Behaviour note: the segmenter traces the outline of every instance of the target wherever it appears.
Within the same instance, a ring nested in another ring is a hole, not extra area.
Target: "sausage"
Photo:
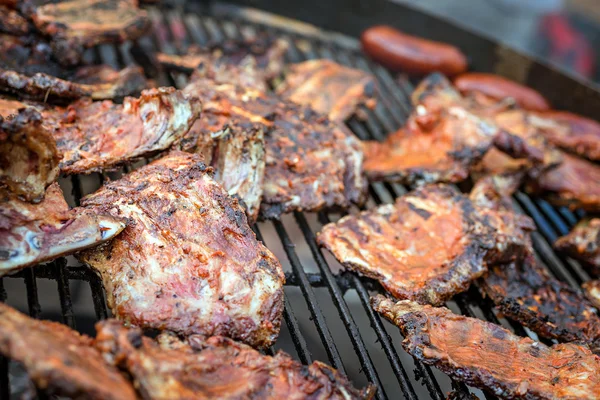
[[[375,61],[392,70],[405,72],[410,74],[423,75],[437,71],[449,76],[453,76],[465,72],[467,68],[467,58],[459,49],[451,45],[416,37],[403,33],[389,26],[381,25],[372,27],[364,31],[361,36],[361,43],[364,52]]]
[[[545,111],[550,109],[550,104],[541,94],[532,89],[510,80],[494,74],[478,73],[467,73],[457,77],[454,81],[455,85],[460,92],[464,94],[479,92],[485,95],[498,100],[502,100],[509,97],[514,99],[517,104],[526,109],[534,111]]]

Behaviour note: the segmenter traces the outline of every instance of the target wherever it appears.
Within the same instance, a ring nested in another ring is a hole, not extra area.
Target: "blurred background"
[[[450,20],[516,48],[535,55],[590,80],[600,82],[600,0],[394,0],[399,3],[404,3]]]

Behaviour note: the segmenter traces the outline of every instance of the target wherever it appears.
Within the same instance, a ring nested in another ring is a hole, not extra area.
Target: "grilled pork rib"
[[[93,338],[80,334],[64,325],[55,322],[35,320],[0,302],[0,350],[1,354],[21,363],[36,386],[52,397],[57,396],[62,398],[104,400],[132,400],[137,398],[134,389],[116,369],[104,362],[101,354],[93,345]]]
[[[37,204],[33,204],[20,200],[16,195],[0,189],[0,277],[23,268],[44,262],[98,245],[111,239],[124,229],[125,224],[121,217],[113,217],[105,213],[97,213],[79,208],[69,209],[58,183],[54,183],[47,188],[43,201]]]
[[[591,304],[581,295],[573,290],[567,285],[550,276],[543,267],[539,265],[532,254],[528,254],[524,259],[507,264],[490,267],[490,271],[487,277],[480,282],[480,286],[498,307],[501,313],[523,324],[543,337],[569,342],[574,341],[584,341],[596,352],[600,350],[600,320]]]
[[[595,274],[600,274],[600,218],[591,218],[579,222],[570,233],[558,239],[555,243],[554,247],[559,251],[566,253],[571,257],[579,261],[591,271]]]
[[[155,341],[143,336],[139,328],[127,329],[114,320],[97,323],[98,335],[95,343],[108,361],[114,363],[131,375],[143,398],[147,400],[204,399],[244,399],[248,398],[273,399],[370,399],[375,391],[371,389],[358,390],[353,387],[346,377],[327,365],[317,361],[308,366],[302,365],[283,352],[279,352],[274,357],[264,355],[250,347],[227,338],[217,336],[206,339],[196,335],[182,341],[172,334],[163,333]]]
[[[354,114],[359,105],[365,105],[370,108],[375,108],[375,79],[371,74],[357,69],[346,67],[326,59],[304,61],[298,64],[292,64],[283,84],[277,87],[278,94],[296,103],[309,106],[319,113],[326,115],[333,121],[344,121]]]
[[[8,118],[4,119],[0,110],[0,185],[6,185],[11,192],[23,197],[30,202],[42,198],[47,187],[58,178],[60,158],[55,141],[50,132],[42,124],[42,119],[39,113],[31,108],[19,110]]]
[[[147,82],[140,67],[128,67],[118,71],[107,65],[83,66],[67,69],[55,62],[49,45],[36,37],[17,37],[0,34],[0,90],[22,97],[42,101],[68,100],[84,97],[90,97],[94,99],[110,99],[119,98],[136,93],[146,87]]]
[[[52,38],[52,46],[55,57],[64,65],[73,65],[80,62],[83,50],[104,43],[118,43],[139,38],[150,28],[150,21],[145,11],[138,9],[136,0],[70,0],[48,1],[26,0],[21,7],[22,12],[33,21],[36,28],[44,34]]]
[[[175,331],[182,334],[225,335],[261,348],[271,345],[278,335],[283,308],[283,290],[284,276],[280,264],[270,251],[258,241],[248,225],[243,209],[210,175],[210,169],[203,164],[199,156],[181,152],[174,152],[141,168],[119,180],[106,184],[99,191],[84,198],[81,205],[91,212],[106,213],[126,218],[131,222],[121,235],[108,246],[81,253],[80,258],[101,275],[107,293],[108,303],[115,317],[137,326]]]
[[[219,116],[223,121],[250,122],[265,125],[266,163],[261,217],[270,219],[295,210],[316,211],[327,208],[348,208],[352,203],[359,204],[364,201],[367,182],[362,173],[363,154],[360,142],[336,123],[310,109],[259,91],[230,84],[221,84],[198,77],[183,90],[200,98],[203,104],[203,113],[208,117],[212,115]]]
[[[441,304],[455,294],[466,290],[472,282],[486,272],[488,264],[516,257],[528,244],[527,232],[534,228],[528,218],[508,212],[495,211],[474,205],[468,198],[449,186],[431,185],[411,192],[397,199],[395,203],[383,205],[373,210],[362,212],[356,216],[347,216],[334,223],[327,224],[318,235],[318,243],[329,250],[344,266],[377,280],[395,297],[409,299],[424,303]]]
[[[484,389],[503,399],[555,399],[559,398],[578,399],[596,398],[600,392],[600,358],[584,346],[576,344],[559,344],[548,347],[542,343],[519,337],[499,326],[473,318],[453,314],[449,309],[420,305],[408,300],[396,302],[378,295],[370,300],[374,309],[400,328],[405,338],[402,344],[405,350],[415,358],[435,367],[454,378],[476,387]]]

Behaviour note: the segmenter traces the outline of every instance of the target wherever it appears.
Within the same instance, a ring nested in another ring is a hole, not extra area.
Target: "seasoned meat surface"
[[[543,266],[539,265],[533,255],[527,255],[524,259],[516,261],[506,265],[498,265],[491,267],[488,276],[480,281],[480,286],[496,305],[501,313],[523,324],[543,337],[567,342],[576,341],[584,341],[596,352],[600,349],[600,319],[591,304],[581,295],[565,284],[550,276]]]
[[[55,61],[49,44],[35,37],[29,36],[19,37],[0,34],[0,90],[24,98],[42,101],[65,101],[83,97],[90,97],[94,99],[108,99],[121,98],[127,95],[136,94],[145,87],[147,83],[141,67],[127,67],[122,70],[118,71],[107,65],[85,66],[70,68],[65,68]]]
[[[261,348],[271,345],[278,335],[282,316],[284,275],[280,264],[270,251],[258,241],[249,226],[243,208],[211,176],[211,170],[202,163],[199,156],[181,152],[174,152],[141,168],[119,180],[104,185],[99,191],[84,198],[81,205],[92,212],[105,212],[128,219],[129,224],[122,234],[107,246],[82,253],[79,258],[101,275],[113,315],[126,322],[140,327],[174,331],[182,334],[225,335]]]
[[[221,84],[235,83],[243,87],[251,88],[267,92],[270,81],[280,76],[283,70],[284,62],[284,56],[288,47],[287,42],[281,39],[275,39],[271,36],[260,35],[246,40],[228,40],[203,47],[192,47],[188,49],[185,55],[173,55],[161,53],[156,54],[157,62],[169,69],[190,73],[195,71],[196,76],[211,79]]]
[[[514,194],[521,184],[525,174],[522,172],[511,173],[495,175],[487,175],[480,178],[474,185],[469,195],[470,200],[476,205],[497,211],[511,212],[515,209],[513,209],[511,196]]]
[[[383,143],[371,141],[365,142],[365,170],[370,179],[377,180],[388,180],[405,184],[416,185],[438,182],[458,182],[466,179],[474,165],[494,146],[516,157],[537,157],[537,151],[530,148],[522,139],[502,130],[489,119],[481,116],[479,112],[473,112],[459,94],[444,77],[434,74],[422,81],[413,94],[415,109],[410,116],[406,126],[389,136]]]
[[[46,187],[57,179],[59,172],[58,164],[61,158],[58,152],[55,141],[48,129],[42,125],[42,119],[40,114],[32,108],[26,108],[20,110],[10,118],[4,119],[0,110],[0,186],[7,186],[11,192],[24,198],[29,201],[39,200],[44,195]]]
[[[57,183],[53,183],[47,189],[44,198],[41,202],[34,204],[21,200],[16,195],[0,189],[0,276],[8,274],[28,266],[44,262],[91,247],[96,246],[111,239],[124,229],[125,224],[121,217],[113,217],[105,213],[97,213],[78,208],[70,210]]]
[[[248,346],[224,337],[216,336],[207,339],[194,335],[182,341],[172,334],[163,333],[155,341],[143,336],[139,328],[127,329],[113,319],[97,323],[98,334],[95,345],[104,353],[106,359],[116,364],[131,375],[143,398],[147,400],[206,399],[320,399],[367,399],[373,397],[374,391],[370,389],[358,390],[353,387],[346,377],[329,366],[317,361],[306,367],[280,351],[274,356],[264,355]]]
[[[119,43],[129,40],[135,40],[144,34],[150,26],[150,21],[145,11],[138,9],[136,0],[59,0],[55,1],[35,0],[29,0],[21,7],[25,15],[29,17],[40,32],[52,38],[52,46],[56,57],[64,65],[72,65],[79,62],[84,49],[103,43]]]
[[[225,117],[212,114],[207,114],[195,122],[189,132],[174,146],[186,151],[201,154],[205,163],[213,168],[215,180],[223,185],[230,195],[239,197],[243,202],[250,222],[256,221],[259,211],[262,197],[265,168],[265,126],[259,123],[230,121]]]
[[[375,80],[372,75],[364,71],[343,66],[333,61],[325,59],[317,59],[291,65],[282,85],[277,87],[277,92],[281,96],[299,104],[310,106],[316,111],[322,114],[328,115],[331,120],[343,122],[355,113],[358,106],[362,104],[370,108],[375,107]]]
[[[583,283],[582,286],[585,295],[588,299],[596,308],[600,309],[600,280],[594,280]]]
[[[166,149],[185,134],[200,114],[201,104],[198,99],[171,88],[146,89],[139,98],[126,98],[123,104],[116,104],[111,101],[93,102],[89,99],[81,99],[65,107],[44,107],[38,104],[34,105],[41,111],[45,125],[51,129],[59,150],[63,157],[60,166],[61,172],[67,174],[96,172],[112,168],[121,163]]]
[[[584,399],[597,398],[600,391],[600,357],[592,353],[587,346],[576,344],[557,344],[550,347],[527,338],[522,338],[495,324],[454,314],[447,308],[436,308],[406,300],[397,303],[378,294],[371,301],[374,308],[401,329],[404,337],[403,346],[406,351],[418,360],[435,367],[454,378],[485,390],[503,399]]]
[[[600,185],[596,184],[600,181],[600,166],[589,161],[574,156],[567,153],[561,153],[562,161],[559,166],[544,173],[536,180],[529,180],[527,186],[528,190],[534,193],[542,195],[554,204],[562,206],[567,206],[572,209],[581,208],[590,212],[595,212],[600,211]]]
[[[68,398],[107,400],[116,400],[137,399],[134,389],[114,367],[105,363],[101,354],[93,345],[93,341],[90,337],[80,334],[64,325],[55,322],[35,320],[0,302],[0,353],[5,356],[21,363],[36,386],[49,395],[64,396]]]
[[[272,96],[260,91],[228,84],[218,84],[213,81],[198,78],[185,88],[185,92],[201,98],[205,117],[219,116],[221,121],[254,122],[265,126],[266,163],[261,211],[261,216],[268,219],[279,218],[282,214],[294,211],[316,211],[327,208],[346,208],[353,204],[360,204],[364,201],[367,182],[363,175],[362,168],[363,157],[361,143],[353,136],[336,123],[306,107]]]
[[[584,220],[577,224],[573,230],[568,234],[558,239],[554,246],[557,250],[566,253],[571,257],[579,261],[585,266],[589,268],[595,275],[600,275],[600,218],[591,218]]]
[[[450,186],[432,185],[411,192],[397,199],[395,204],[386,204],[375,209],[344,217],[337,222],[326,225],[318,235],[318,243],[328,249],[344,266],[377,280],[395,297],[409,299],[424,303],[441,304],[455,294],[467,289],[470,283],[484,274],[489,263],[517,256],[527,243],[527,232],[533,228],[532,222],[516,214],[497,212],[475,205],[466,197]]]
[[[0,33],[5,33],[16,36],[25,35],[30,32],[30,25],[26,18],[24,17],[15,10],[12,9],[5,5],[0,2]]]

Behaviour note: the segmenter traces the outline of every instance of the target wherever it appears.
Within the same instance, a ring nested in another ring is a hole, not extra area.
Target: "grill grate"
[[[358,386],[371,382],[377,387],[377,399],[397,398],[400,391],[406,399],[430,398],[441,400],[451,388],[464,393],[472,391],[482,398],[494,397],[451,380],[436,370],[414,360],[404,352],[400,345],[401,338],[397,328],[382,320],[369,306],[370,293],[383,291],[377,282],[344,271],[336,261],[317,246],[315,236],[323,224],[339,218],[340,214],[305,214],[297,212],[278,221],[260,223],[253,229],[280,259],[286,272],[285,326],[276,347],[268,350],[269,355],[281,348],[293,354],[303,363],[309,363],[316,359],[322,359],[350,376]],[[347,122],[349,127],[360,139],[383,139],[386,133],[401,127],[410,111],[409,97],[414,86],[404,77],[395,80],[387,71],[365,59],[360,53],[354,40],[334,34],[326,38],[321,31],[297,23],[281,24],[281,20],[230,6],[215,4],[210,13],[202,16],[177,10],[148,9],[154,24],[153,35],[136,43],[136,50],[181,53],[190,45],[265,33],[286,39],[291,46],[286,59],[291,63],[311,58],[330,58],[342,64],[370,71],[378,79],[380,91],[377,107],[373,110],[361,110],[369,117],[363,121],[355,118]],[[22,309],[28,309],[31,316],[39,318],[48,304],[39,298],[48,295],[45,290],[38,291],[38,286],[50,280],[56,282],[59,308],[57,313],[49,316],[75,328],[88,321],[79,317],[84,302],[89,305],[90,320],[105,319],[109,314],[105,302],[102,284],[96,275],[70,257],[22,271],[12,276],[0,279],[0,301],[6,301]],[[591,278],[577,263],[553,254],[550,244],[559,236],[566,233],[583,215],[563,208],[555,209],[543,200],[533,199],[522,193],[515,195],[515,208],[533,217],[539,229],[533,236],[534,247],[540,259],[554,276],[580,291],[580,283]],[[538,339],[536,335],[523,327],[498,315],[489,299],[484,299],[474,287],[467,292],[456,296],[447,305],[456,312],[501,324],[519,335]],[[117,178],[144,162],[126,166],[118,172],[65,178],[60,181],[71,205],[78,205],[80,197],[97,189],[106,178]],[[96,60],[118,67],[133,63],[130,53],[131,42],[118,47],[100,46],[93,54]],[[368,207],[390,202],[407,191],[397,184],[375,183],[370,185]],[[19,391],[14,374],[9,374],[9,362],[0,357],[0,397],[6,398]],[[159,85],[185,86],[185,77],[178,74],[162,74],[156,79]],[[25,285],[26,299],[19,296],[23,281]],[[353,352],[344,351],[345,347],[352,348]],[[89,289],[91,296],[83,295]]]

